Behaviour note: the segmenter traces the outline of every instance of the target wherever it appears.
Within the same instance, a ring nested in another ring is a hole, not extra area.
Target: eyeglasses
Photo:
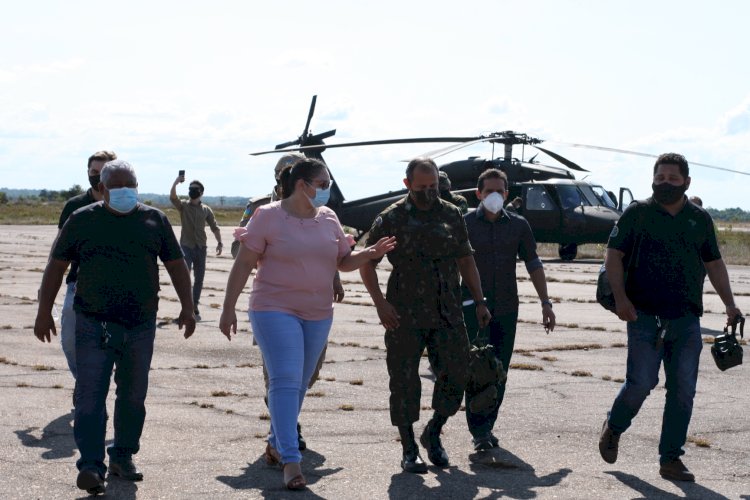
[[[318,187],[324,190],[326,190],[330,188],[333,182],[333,180],[315,180],[311,181],[306,181],[307,184],[313,187]]]

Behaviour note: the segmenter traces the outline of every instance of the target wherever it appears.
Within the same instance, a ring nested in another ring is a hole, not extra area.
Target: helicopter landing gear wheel
[[[575,243],[565,245],[560,243],[558,251],[560,259],[564,261],[571,261],[575,259],[577,255],[577,244]]]

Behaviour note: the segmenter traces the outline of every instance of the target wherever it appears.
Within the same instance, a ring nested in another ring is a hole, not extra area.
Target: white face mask
[[[484,208],[493,214],[499,213],[502,208],[504,204],[504,199],[498,192],[493,192],[486,197],[482,200],[482,204]]]

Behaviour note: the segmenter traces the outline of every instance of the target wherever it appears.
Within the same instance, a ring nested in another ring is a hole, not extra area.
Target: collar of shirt
[[[480,203],[475,211],[478,219],[484,221],[488,223],[501,222],[505,220],[509,220],[509,217],[505,208],[501,208],[499,213],[499,217],[495,221],[491,221],[486,218],[485,211],[481,203]]]

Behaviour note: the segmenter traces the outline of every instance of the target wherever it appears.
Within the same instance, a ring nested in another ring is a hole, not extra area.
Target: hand
[[[556,317],[551,306],[548,304],[544,304],[542,308],[543,316],[543,323],[546,333],[553,331],[556,323]]]
[[[382,257],[384,254],[389,252],[395,248],[396,244],[396,239],[394,235],[390,237],[384,237],[378,240],[375,244],[365,249],[369,252],[369,256],[371,260],[376,260]]]
[[[233,332],[236,336],[237,326],[237,321],[236,314],[233,308],[229,310],[223,309],[221,315],[219,325],[220,331],[226,336],[229,341],[231,341],[231,335]]]
[[[333,282],[334,298],[335,302],[341,303],[345,296],[345,292],[338,274],[337,274]]]
[[[42,342],[46,341],[51,343],[51,337],[50,332],[56,336],[56,330],[54,320],[50,312],[44,313],[39,312],[37,315],[34,326],[34,335]]]
[[[731,327],[733,323],[734,323],[736,319],[741,313],[740,309],[733,305],[726,307],[727,321],[727,326]]]
[[[220,256],[222,253],[223,248],[223,244],[222,243],[218,243],[216,249],[216,256]]]
[[[476,317],[480,328],[486,327],[489,323],[492,317],[492,316],[487,307],[486,304],[478,304],[475,309],[476,309]]]
[[[176,179],[175,180],[174,185],[185,182],[185,176],[183,175],[178,175]]]
[[[399,316],[395,308],[390,303],[385,300],[383,300],[375,305],[376,307],[379,318],[384,327],[388,330],[393,330],[399,327]]]
[[[624,321],[635,321],[637,318],[637,313],[635,308],[628,298],[621,300],[616,300],[616,313],[619,318]]]
[[[185,326],[184,338],[187,339],[194,333],[196,325],[196,320],[193,311],[188,309],[182,309],[178,318],[178,329],[180,330]]]

